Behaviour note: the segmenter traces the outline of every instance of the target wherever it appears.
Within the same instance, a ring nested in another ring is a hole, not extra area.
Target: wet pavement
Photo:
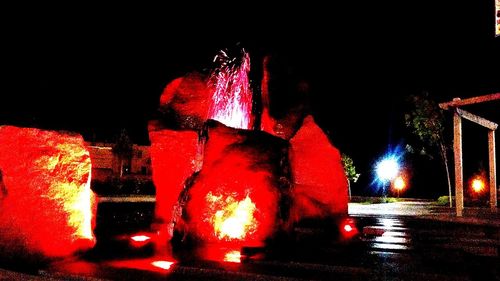
[[[410,217],[418,219],[422,219],[451,222],[465,224],[487,225],[500,227],[500,212],[497,208],[494,212],[488,207],[468,207],[464,209],[462,217],[456,217],[456,209],[445,206],[436,205],[435,202],[428,200],[413,200],[390,203],[370,204],[354,203],[349,203],[348,209],[350,215],[361,216],[359,215],[372,216],[397,216]]]

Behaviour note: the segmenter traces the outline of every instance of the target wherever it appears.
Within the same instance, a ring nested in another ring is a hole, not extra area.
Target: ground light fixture
[[[480,193],[484,190],[485,186],[485,184],[483,180],[479,178],[476,178],[472,180],[471,185],[472,190],[476,193]]]
[[[398,198],[399,196],[401,191],[403,191],[405,189],[406,185],[405,179],[401,176],[397,176],[393,181],[393,189],[396,190],[397,194]]]

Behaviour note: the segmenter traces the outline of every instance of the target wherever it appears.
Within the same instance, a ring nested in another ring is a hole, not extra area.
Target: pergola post
[[[463,177],[462,154],[462,120],[456,109],[454,111],[453,121],[454,125],[454,149],[455,183],[455,197],[456,215],[460,218],[463,214],[464,203],[463,192]]]
[[[492,211],[496,211],[497,203],[497,191],[496,178],[496,174],[495,143],[495,131],[493,130],[489,130],[488,133],[488,137],[489,159],[489,173],[490,183],[489,181],[490,189],[490,206]]]
[[[499,125],[495,123],[466,111],[459,108],[461,106],[483,103],[484,102],[500,100],[500,93],[493,93],[495,94],[486,95],[464,99],[456,98],[449,102],[442,103],[438,104],[441,109],[446,110],[452,109],[454,114],[453,118],[454,130],[454,153],[455,175],[455,190],[456,212],[458,217],[463,215],[464,202],[463,193],[463,177],[462,154],[462,129],[461,122],[463,118],[478,124],[488,129],[489,168],[490,202],[491,212],[497,212],[497,197],[496,174],[495,141],[495,131]]]

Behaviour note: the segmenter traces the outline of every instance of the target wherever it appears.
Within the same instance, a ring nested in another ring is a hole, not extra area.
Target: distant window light
[[[130,166],[129,165],[125,165],[124,167],[123,165],[123,174],[130,174],[131,172]]]

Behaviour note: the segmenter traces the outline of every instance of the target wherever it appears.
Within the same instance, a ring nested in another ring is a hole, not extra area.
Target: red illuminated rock
[[[166,129],[155,131],[151,127],[149,134],[151,142],[151,149],[150,149],[153,172],[152,176],[156,189],[156,219],[159,225],[157,226],[161,232],[162,240],[166,243],[172,236],[172,223],[178,219],[173,213],[180,211],[178,206],[176,207],[180,195],[185,186],[186,180],[191,177],[193,173],[199,170],[201,166],[201,151],[198,151],[198,135],[196,131],[178,131]]]
[[[213,121],[208,130],[208,140],[205,147],[204,162],[201,170],[189,192],[189,200],[186,207],[187,213],[187,223],[190,234],[206,242],[220,242],[239,243],[247,245],[259,244],[273,234],[280,222],[278,215],[280,196],[280,178],[283,174],[282,162],[286,155],[287,145],[285,141],[262,132],[232,129],[217,122]]]
[[[213,92],[208,85],[207,78],[199,73],[194,72],[182,77],[178,78],[170,82],[165,88],[160,98],[160,109],[165,115],[166,121],[171,128],[176,127],[194,129],[200,129],[207,118],[209,108]]]
[[[293,206],[291,212],[291,219],[297,221],[303,218],[325,218],[331,216],[347,214],[347,184],[348,184],[341,161],[341,157],[339,151],[334,147],[318,125],[314,121],[313,116],[309,116],[304,119],[302,126],[290,142],[290,162],[293,183],[292,194]]]
[[[89,153],[85,147],[81,136],[29,128],[20,128],[9,126],[0,126],[0,169],[3,175],[3,184],[0,197],[0,252],[15,255],[41,255],[49,258],[69,255],[78,251],[87,249],[93,246],[95,242],[93,231],[96,207],[94,195],[90,188],[90,178],[91,164]]]

